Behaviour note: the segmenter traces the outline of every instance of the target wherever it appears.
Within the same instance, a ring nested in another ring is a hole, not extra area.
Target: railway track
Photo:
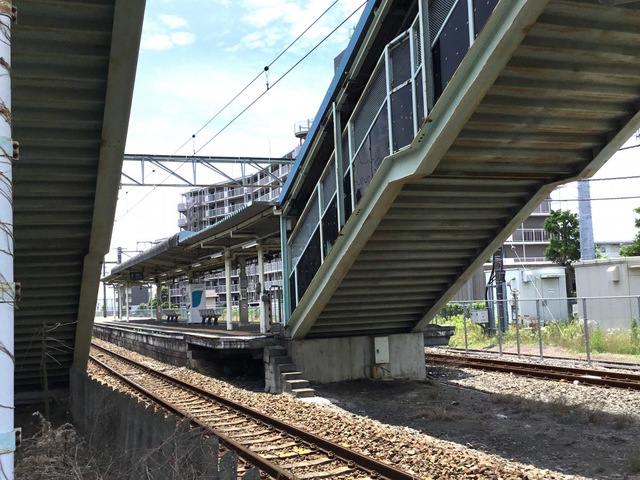
[[[427,363],[469,368],[508,373],[519,375],[565,382],[586,384],[629,389],[640,390],[640,375],[628,372],[618,372],[566,366],[562,366],[517,362],[487,358],[470,357],[463,355],[439,354],[429,353],[424,356]]]
[[[154,370],[93,343],[91,360],[108,374],[125,383],[140,396],[148,399],[178,416],[185,418],[219,438],[220,444],[236,452],[240,458],[259,469],[264,478],[310,480],[315,479],[408,480],[416,477],[304,430],[298,428],[227,399],[213,394],[166,374]]]
[[[482,349],[470,349],[450,347],[438,348],[438,350],[455,354],[463,354],[480,355],[484,356],[521,358],[530,359],[534,361],[541,360],[540,353],[533,354],[529,353],[520,353],[504,351],[501,352]],[[634,363],[605,360],[596,360],[592,359],[591,363],[599,367],[606,368],[634,370],[640,370],[640,363]],[[565,356],[559,356],[543,355],[542,359],[560,362],[569,362],[586,363],[586,359],[577,357]]]

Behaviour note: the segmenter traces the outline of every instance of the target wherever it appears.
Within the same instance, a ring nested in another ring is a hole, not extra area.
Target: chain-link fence
[[[589,362],[593,359],[640,363],[640,296],[575,298],[549,298],[527,299],[514,296],[507,299],[449,303],[442,310],[434,323],[456,326],[456,330],[448,345],[469,350],[477,349],[502,353],[535,354],[542,358],[558,356],[582,359]]]

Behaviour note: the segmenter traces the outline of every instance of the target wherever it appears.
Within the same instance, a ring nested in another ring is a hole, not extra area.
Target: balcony
[[[188,223],[188,220],[185,218],[179,218],[178,221],[178,225],[180,228],[184,228],[187,227]]]
[[[551,201],[550,199],[546,199],[533,211],[531,215],[549,215],[551,211]]]
[[[545,230],[541,228],[532,228],[526,229],[517,229],[512,235],[510,239],[507,243],[549,243],[550,237],[549,233]]]
[[[184,213],[186,212],[188,208],[186,204],[184,203],[179,203],[177,207],[178,212],[180,213]]]

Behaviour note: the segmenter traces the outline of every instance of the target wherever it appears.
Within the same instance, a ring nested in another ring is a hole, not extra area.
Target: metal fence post
[[[465,349],[465,353],[468,353],[468,344],[467,323],[467,318],[469,311],[469,307],[467,304],[467,307],[463,309],[463,319],[464,333]]]
[[[514,315],[514,319],[516,327],[516,334],[517,350],[517,354],[519,358],[521,354],[520,337],[520,322],[518,304],[518,295],[514,292],[513,298],[514,304],[514,310],[513,308]]]
[[[542,327],[542,320],[541,315],[540,300],[536,298],[536,311],[537,321],[538,339],[539,345],[540,359],[542,360],[544,359],[543,354]]]
[[[637,296],[637,298],[638,314],[637,320],[640,322],[640,296]]]
[[[503,323],[504,323],[500,317],[499,316],[498,329],[498,333],[499,353],[501,354],[503,353],[502,342],[502,337]],[[503,302],[505,301],[503,300],[499,300]],[[504,303],[503,305],[503,311],[504,309]]]
[[[585,337],[585,342],[587,361],[588,365],[591,365],[590,348],[589,329],[588,325],[587,304],[587,298],[582,298],[583,314],[584,327]]]

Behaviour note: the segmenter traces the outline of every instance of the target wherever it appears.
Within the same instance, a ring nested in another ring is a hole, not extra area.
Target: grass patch
[[[481,326],[473,323],[469,319],[465,320],[463,312],[457,313],[463,307],[459,304],[451,304],[461,306],[458,309],[449,306],[434,322],[441,324],[452,325],[456,327],[455,334],[450,338],[449,346],[457,348],[463,348],[467,345],[471,349],[486,349],[496,347],[500,342],[506,347],[517,345],[518,335],[515,325],[510,325],[508,331],[502,332],[500,340],[498,335],[487,335]],[[604,331],[591,327],[589,333],[589,345],[591,353],[607,353],[640,356],[640,326],[636,319],[631,319],[629,331],[619,330]],[[584,322],[576,320],[567,320],[548,323],[540,329],[543,345],[558,347],[574,353],[586,353],[586,344]],[[519,339],[521,345],[538,345],[539,340],[537,327],[520,326]],[[465,322],[466,324],[466,344],[465,342]]]

